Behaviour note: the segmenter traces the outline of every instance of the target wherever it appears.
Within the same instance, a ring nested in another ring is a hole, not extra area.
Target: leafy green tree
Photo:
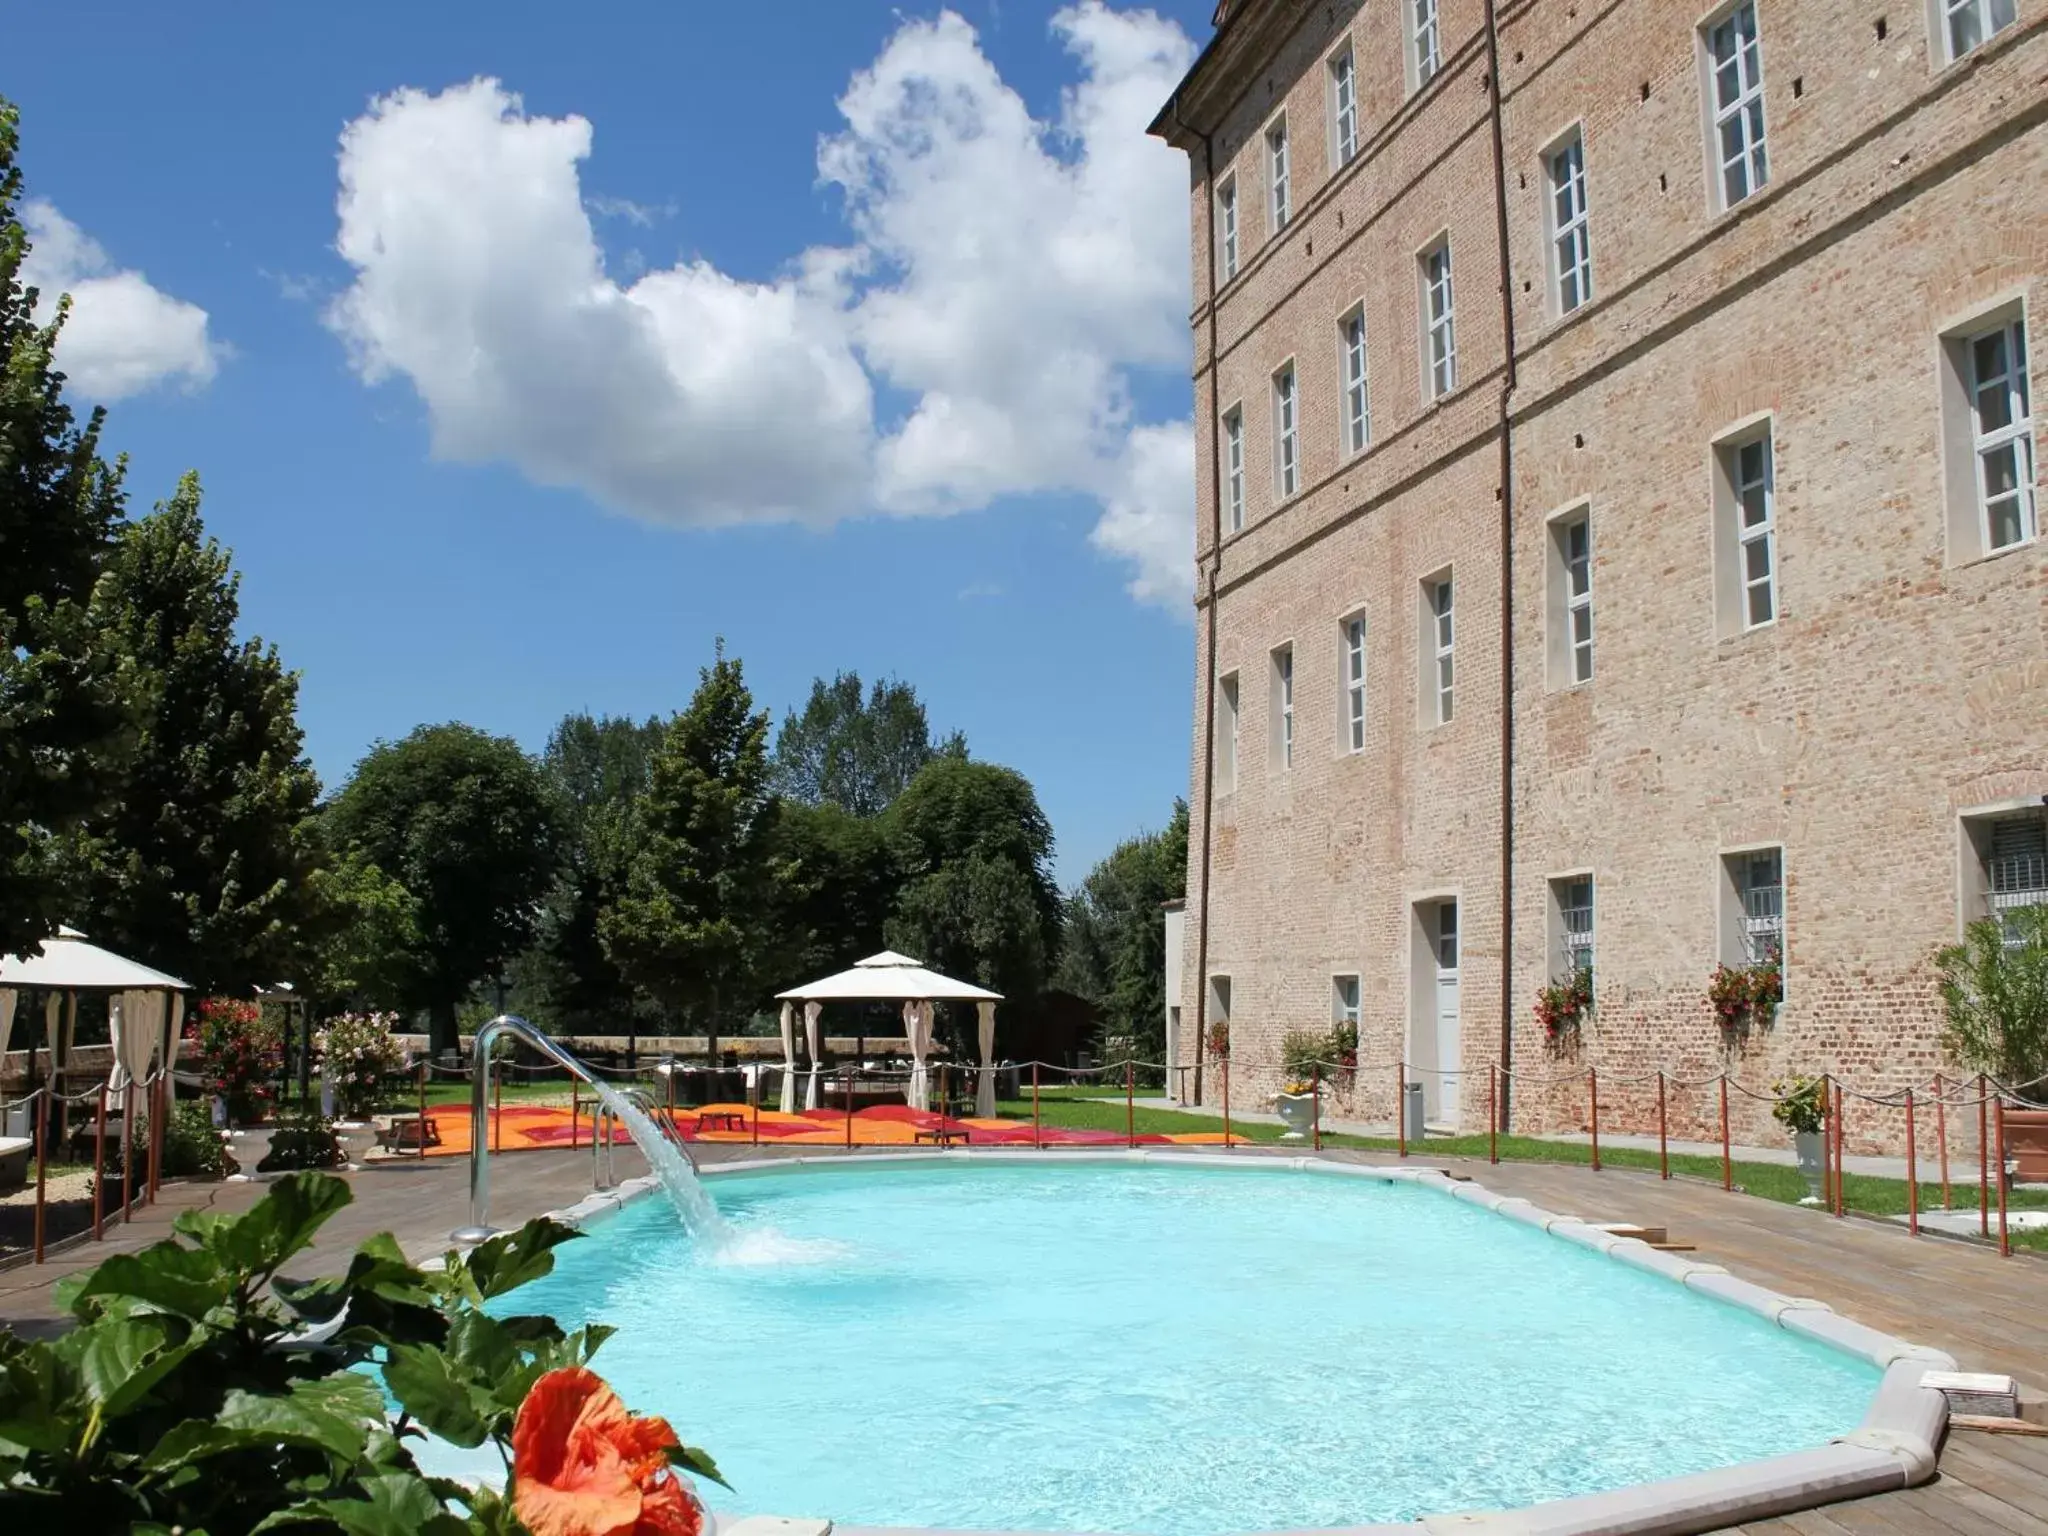
[[[652,761],[666,731],[662,721],[570,714],[556,726],[541,757],[541,768],[561,806],[565,836],[562,872],[545,906],[535,947],[522,966],[522,981],[536,990],[555,1026],[566,1029],[621,1029],[630,1036],[653,1019],[653,999],[630,983],[605,949],[599,932],[600,917],[623,893],[632,848],[634,809],[649,780]]]
[[[457,1008],[471,989],[525,949],[533,937],[541,904],[557,871],[559,835],[555,800],[534,762],[509,738],[493,737],[466,725],[421,726],[401,741],[380,743],[357,765],[350,781],[324,813],[324,831],[337,851],[355,854],[402,888],[415,905],[414,942],[402,968],[408,1005],[430,1011],[432,1047],[437,1053],[458,1046]]]
[[[323,1009],[379,1011],[400,1009],[418,989],[413,969],[421,950],[419,902],[357,849],[324,860],[308,882],[317,913],[305,964],[304,990],[313,1004]]]
[[[1051,874],[1052,830],[1027,779],[1011,768],[943,756],[923,768],[882,819],[903,881],[886,931],[889,945],[943,971],[1000,991],[1020,1003],[1040,991],[1059,952],[1061,902]]]
[[[752,1013],[773,956],[773,832],[778,804],[769,787],[767,711],[756,712],[739,660],[725,656],[721,641],[713,665],[703,670],[690,706],[670,722],[652,763],[650,783],[638,803],[624,894],[599,917],[601,941],[626,978],[671,1007],[703,1022],[713,1055],[728,1012]]]
[[[1066,988],[1102,1008],[1104,1036],[1130,1040],[1142,1060],[1157,1060],[1164,1047],[1164,903],[1184,896],[1189,828],[1187,804],[1178,800],[1167,828],[1126,840],[1099,862],[1065,904],[1065,935],[1058,980]]]
[[[120,533],[101,590],[99,638],[134,675],[139,709],[138,739],[115,805],[91,823],[93,846],[84,885],[84,925],[96,938],[172,972],[205,992],[237,992],[284,977],[294,966],[312,910],[314,850],[307,823],[319,794],[296,715],[297,681],[270,646],[237,638],[239,580],[230,553],[204,534],[197,477],[187,474],[171,500]]]
[[[123,464],[110,465],[98,455],[104,412],[95,410],[81,429],[62,397],[63,376],[50,365],[69,302],[60,300],[53,323],[38,327],[33,316],[39,294],[19,280],[29,243],[16,213],[22,194],[16,108],[0,99],[0,953],[20,953],[56,931],[73,893],[83,824],[113,799],[126,746],[130,684],[117,657],[95,644],[94,586],[122,512]]]
[[[814,805],[783,804],[779,813],[774,844],[778,949],[776,963],[791,985],[845,968],[884,947],[886,924],[901,882],[884,828],[876,819],[856,816],[830,803]]]
[[[1962,943],[1942,950],[1935,956],[1946,1015],[1945,1048],[1956,1061],[1988,1074],[2017,1091],[2048,1080],[2048,905],[2035,905],[1969,924]]]
[[[817,678],[802,713],[788,713],[776,737],[773,782],[780,796],[797,804],[831,804],[858,817],[878,815],[905,789],[921,768],[938,756],[966,758],[965,738],[957,732],[934,745],[925,708],[910,685],[895,679],[877,680],[865,694],[858,673],[842,672],[829,684]]]

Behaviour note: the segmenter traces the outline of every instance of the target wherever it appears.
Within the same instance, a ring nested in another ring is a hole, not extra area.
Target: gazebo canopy
[[[894,952],[886,951],[862,960],[848,970],[778,994],[778,1000],[799,1001],[1002,1001],[1001,994],[933,972],[913,959]]]
[[[56,937],[44,940],[36,954],[0,957],[0,987],[48,989],[58,991],[190,990],[186,982],[92,944],[74,928],[62,927]]]

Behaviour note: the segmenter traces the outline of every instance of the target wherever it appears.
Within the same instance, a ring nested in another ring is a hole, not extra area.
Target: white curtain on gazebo
[[[795,1106],[795,1004],[785,1000],[780,1009],[780,1032],[784,1058],[784,1068],[780,1092],[780,1109],[783,1114],[793,1113]]]
[[[164,993],[137,989],[120,992],[109,999],[109,1010],[114,1066],[109,1085],[113,1093],[123,1092],[131,1083],[140,1084],[147,1079],[158,1047],[163,1018]]]
[[[905,1001],[901,1007],[913,1063],[907,1096],[908,1107],[922,1112],[929,1108],[929,1087],[926,1061],[930,1049],[932,1029],[932,1003],[920,1001]]]
[[[17,1004],[17,995],[13,988],[0,988],[0,1058],[4,1058],[10,1041],[12,1024]]]
[[[183,993],[171,994],[169,1002],[169,1017],[167,1066],[175,1067],[180,1055],[183,1038],[182,1032],[186,1003]]]
[[[822,1044],[820,1021],[823,1006],[819,1001],[805,1002],[804,1015],[806,1039],[811,1063],[807,1083],[805,1108],[818,1109],[822,1068],[821,1064]]]
[[[995,1089],[993,1073],[993,1053],[995,1034],[995,1003],[982,1000],[977,1006],[981,1068],[976,1100],[976,1115],[981,1118],[992,1118],[995,1114]]]

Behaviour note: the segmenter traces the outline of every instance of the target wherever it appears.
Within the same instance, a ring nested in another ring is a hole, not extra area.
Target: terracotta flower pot
[[[2005,1139],[2005,1156],[2012,1169],[2012,1179],[2020,1183],[2048,1182],[2048,1110],[2007,1108],[2004,1113]]]

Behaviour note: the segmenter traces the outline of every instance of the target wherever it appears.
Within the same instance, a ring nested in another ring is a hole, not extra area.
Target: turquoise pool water
[[[830,1517],[841,1523],[1187,1535],[1408,1519],[1425,1513],[1515,1506],[1805,1448],[1857,1425],[1879,1378],[1875,1369],[1672,1284],[1424,1188],[1291,1172],[1063,1164],[801,1171],[709,1181],[740,1238],[724,1258],[695,1250],[663,1200],[643,1199],[560,1251],[557,1272],[508,1298],[514,1309],[618,1326],[595,1362],[635,1410],[665,1414],[685,1439],[712,1450],[735,1491],[708,1490],[713,1508]]]

